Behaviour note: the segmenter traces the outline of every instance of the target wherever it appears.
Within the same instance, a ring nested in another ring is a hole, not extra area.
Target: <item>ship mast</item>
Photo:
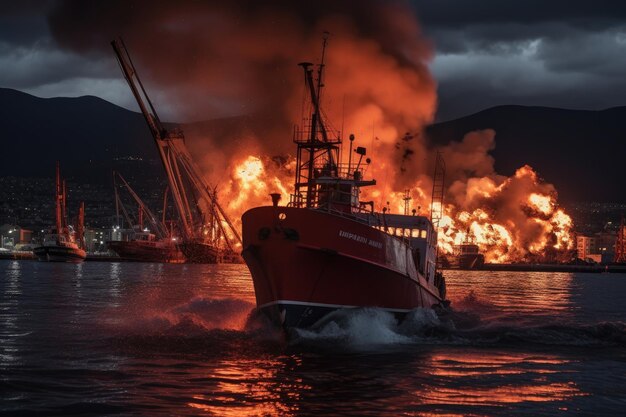
[[[56,234],[60,235],[64,233],[63,226],[63,218],[62,211],[63,197],[61,189],[60,170],[59,163],[57,160],[56,167],[56,180],[55,211],[56,229]]]
[[[80,248],[85,249],[86,247],[84,235],[84,231],[85,227],[84,228],[85,209],[84,202],[81,202],[79,208],[77,219],[76,235],[78,236],[77,243]]]
[[[118,172],[116,172],[117,177],[121,180],[124,186],[128,191],[131,196],[135,201],[139,208],[139,213],[140,219],[142,218],[144,213],[146,214],[150,223],[155,234],[159,238],[165,238],[169,235],[167,229],[164,224],[160,223],[157,219],[155,215],[146,205],[136,193],[122,175]],[[138,221],[143,228],[143,220]]]
[[[339,146],[341,142],[338,132],[334,132],[332,138],[326,125],[321,107],[321,96],[324,85],[323,80],[325,65],[325,52],[328,40],[328,32],[324,32],[321,60],[317,70],[317,79],[314,83],[312,63],[303,62],[298,65],[303,68],[305,85],[308,91],[311,109],[309,119],[304,122],[309,124],[301,129],[295,128],[294,133],[294,142],[298,145],[297,160],[297,168],[294,194],[292,195],[291,204],[297,207],[314,207],[317,198],[316,191],[316,178],[321,176],[332,177],[338,177]]]

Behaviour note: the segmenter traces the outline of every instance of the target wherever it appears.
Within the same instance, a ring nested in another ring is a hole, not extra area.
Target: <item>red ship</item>
[[[117,224],[114,230],[124,239],[107,241],[108,249],[114,251],[122,259],[132,261],[172,263],[183,263],[187,260],[177,244],[178,238],[174,233],[171,220],[169,229],[166,222],[167,200],[168,191],[164,192],[163,217],[161,222],[142,200],[122,175],[118,172],[113,172],[113,179]],[[124,202],[120,190],[126,190],[125,195],[130,196],[137,206],[137,218],[132,217]],[[144,217],[146,218],[151,229],[144,228]],[[123,229],[125,220],[130,229]],[[123,219],[120,215],[120,209],[123,214]]]
[[[68,223],[68,218],[66,206],[67,196],[65,180],[61,180],[59,164],[57,161],[56,170],[56,184],[55,207],[55,214],[56,226],[49,231],[44,237],[42,245],[34,248],[33,251],[40,261],[80,263],[86,259],[86,253],[84,249],[84,203],[81,202],[77,219],[76,230]]]
[[[287,206],[279,206],[280,194],[272,195],[273,205],[250,209],[242,215],[244,258],[252,274],[258,311],[270,317],[272,321],[287,328],[311,326],[331,311],[344,308],[371,307],[380,308],[401,316],[415,308],[445,305],[445,280],[436,268],[437,248],[436,223],[441,216],[441,200],[443,196],[443,161],[439,155],[433,190],[433,214],[429,217],[408,214],[408,205],[404,215],[374,211],[374,202],[360,201],[360,188],[376,184],[375,180],[363,180],[363,166],[370,163],[369,158],[363,161],[367,149],[357,146],[358,162],[352,163],[352,144],[355,136],[350,135],[350,161],[346,164],[340,163],[341,135],[328,128],[320,108],[324,55],[323,51],[315,82],[311,63],[302,63],[310,104],[309,118],[305,119],[304,128],[294,130],[294,141],[297,146],[295,189]]]

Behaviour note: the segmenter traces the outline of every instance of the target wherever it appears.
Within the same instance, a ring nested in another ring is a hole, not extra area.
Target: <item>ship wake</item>
[[[234,298],[215,299],[202,297],[195,297],[185,302],[168,308],[147,307],[133,306],[132,313],[128,311],[121,312],[119,317],[113,316],[108,319],[105,330],[112,344],[128,354],[143,354],[147,351],[157,354],[176,354],[185,353],[198,354],[206,356],[228,354],[244,351],[271,350],[284,344],[283,335],[280,331],[253,314],[254,304],[243,300]]]
[[[373,308],[339,310],[327,316],[310,329],[297,329],[293,331],[292,345],[307,348],[353,351],[374,351],[425,345],[440,345],[512,347],[521,346],[542,348],[550,346],[573,347],[626,347],[626,322],[605,322],[590,324],[560,321],[556,318],[536,318],[532,321],[526,320],[515,321],[510,317],[487,314],[483,317],[478,312],[450,310],[443,312],[420,308],[411,311],[402,319],[398,319],[389,311]]]

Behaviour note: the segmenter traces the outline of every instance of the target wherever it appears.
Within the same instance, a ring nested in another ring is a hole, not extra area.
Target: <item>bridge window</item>
[[[425,230],[421,230],[421,238],[424,238],[424,240],[427,236],[427,231]]]
[[[414,238],[418,238],[419,236],[419,229],[412,229],[411,232],[411,237]]]

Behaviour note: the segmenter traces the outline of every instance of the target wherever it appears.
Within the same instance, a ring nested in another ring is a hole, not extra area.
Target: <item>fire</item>
[[[441,254],[452,254],[455,245],[471,241],[478,245],[487,262],[498,263],[544,259],[548,254],[565,253],[573,247],[572,220],[557,203],[556,194],[549,184],[542,182],[531,167],[523,166],[511,177],[488,176],[468,179],[465,184],[465,200],[461,201],[454,195],[457,184],[450,185],[446,191],[446,202],[443,208],[443,215],[439,223],[439,245]],[[294,160],[278,161],[271,158],[250,155],[236,159],[229,170],[230,177],[226,185],[220,192],[220,198],[231,218],[239,228],[241,215],[248,209],[258,206],[271,204],[269,194],[275,192],[281,193],[281,204],[286,204],[293,189]],[[405,192],[389,191],[383,186],[364,191],[366,195],[378,201],[377,210],[387,207],[394,213],[403,213],[405,206]],[[419,215],[430,216],[430,185],[419,178],[411,189],[411,208],[415,207]]]
[[[263,173],[264,170],[262,161],[258,158],[254,156],[250,156],[240,164],[236,166],[234,174],[237,178],[241,180],[241,185],[243,189],[248,190],[254,185],[253,182],[259,178]]]
[[[549,196],[542,195],[534,193],[531,193],[528,200],[532,206],[544,214],[549,215],[553,210],[552,202]]]
[[[269,193],[281,193],[281,204],[286,204],[289,200],[289,196],[292,191],[292,182],[291,178],[294,162],[290,161],[283,162],[257,156],[249,155],[233,163],[229,171],[230,177],[224,189],[220,190],[219,196],[230,219],[240,228],[242,215],[247,209],[270,204]]]
[[[523,166],[510,178],[492,175],[479,178],[469,178],[463,184],[453,183],[446,191],[447,202],[444,206],[444,214],[439,223],[438,241],[441,254],[452,254],[455,246],[467,242],[476,243],[488,262],[496,263],[543,260],[567,260],[568,251],[573,248],[572,227],[572,218],[557,204],[556,193],[551,185],[541,181],[535,171],[529,166]],[[403,202],[399,193],[390,193],[390,207],[400,207]],[[412,194],[424,208],[429,206],[422,196],[429,195],[422,190]]]

